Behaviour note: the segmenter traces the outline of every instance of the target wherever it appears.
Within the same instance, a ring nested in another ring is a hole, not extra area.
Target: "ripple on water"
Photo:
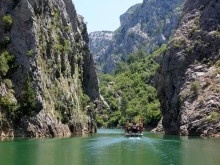
[[[161,134],[150,133],[146,132],[142,138],[133,138],[135,137],[128,138],[124,136],[124,130],[109,130],[98,130],[98,134],[80,136],[76,136],[69,138],[35,139],[16,139],[10,142],[0,142],[0,164],[5,165],[11,164],[22,165],[67,165],[71,164],[78,165],[173,165],[184,165],[193,164],[208,165],[206,164],[215,165],[219,164],[220,160],[219,154],[220,150],[220,139],[202,138],[196,138],[192,137],[184,138],[177,136],[169,136]]]

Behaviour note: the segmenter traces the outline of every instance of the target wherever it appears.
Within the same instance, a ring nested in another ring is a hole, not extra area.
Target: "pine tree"
[[[21,107],[22,113],[23,115],[27,115],[29,116],[33,114],[36,110],[36,97],[35,93],[33,89],[33,85],[31,83],[29,74],[27,74],[24,84],[22,95],[22,100]]]

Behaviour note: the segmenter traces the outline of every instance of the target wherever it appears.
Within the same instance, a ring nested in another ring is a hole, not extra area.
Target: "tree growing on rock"
[[[36,106],[37,102],[36,101],[36,97],[35,93],[33,89],[33,86],[31,82],[29,74],[27,74],[24,84],[23,90],[21,95],[22,99],[21,106],[21,113],[24,115],[29,115],[27,116],[33,115],[33,114],[36,110]]]

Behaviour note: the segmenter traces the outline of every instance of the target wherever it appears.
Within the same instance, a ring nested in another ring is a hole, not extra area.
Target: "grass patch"
[[[195,81],[191,83],[190,90],[191,91],[196,95],[198,95],[200,91],[200,86],[198,81]]]

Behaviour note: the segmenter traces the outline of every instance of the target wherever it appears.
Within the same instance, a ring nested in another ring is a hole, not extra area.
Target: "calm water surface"
[[[146,132],[142,138],[128,138],[124,137],[123,130],[110,130],[98,130],[98,133],[93,135],[81,136],[66,138],[36,139],[8,139],[0,142],[0,165],[220,165],[220,139],[193,137],[168,136],[166,135]]]

